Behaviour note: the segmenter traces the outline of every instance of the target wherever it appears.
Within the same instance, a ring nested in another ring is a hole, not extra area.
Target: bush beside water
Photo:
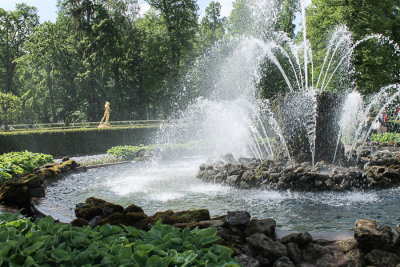
[[[388,133],[380,134],[373,134],[371,138],[372,141],[382,143],[389,143],[391,142],[396,143],[400,142],[400,133],[394,133],[386,132]]]
[[[144,150],[149,151],[155,148],[157,146],[153,145],[145,145],[131,146],[125,145],[127,146],[117,146],[113,147],[107,151],[107,154],[125,160],[133,160],[136,156],[138,151]]]
[[[0,265],[12,266],[13,265],[38,266],[43,264],[52,265],[77,266],[239,266],[231,257],[233,250],[213,243],[218,240],[215,228],[191,230],[187,228],[183,230],[167,225],[156,224],[148,232],[139,230],[133,227],[104,225],[93,228],[88,226],[78,227],[57,223],[50,217],[38,219],[33,223],[29,220],[18,218],[17,214],[1,213],[0,218]]]
[[[13,152],[0,155],[0,185],[2,185],[5,181],[13,176],[21,174],[26,174],[31,172],[35,169],[45,164],[53,162],[53,156],[40,153],[34,153],[26,151],[24,152]]]

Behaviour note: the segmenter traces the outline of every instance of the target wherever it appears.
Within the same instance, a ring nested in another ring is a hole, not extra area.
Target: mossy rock
[[[25,185],[21,184],[14,184],[16,185],[8,186],[4,186],[0,188],[0,202],[1,202],[7,205],[16,205],[20,208],[28,207],[30,205],[30,201],[31,199],[29,187]]]
[[[124,213],[129,213],[144,212],[144,210],[140,207],[134,204],[133,204],[129,205],[129,206],[125,208]]]
[[[125,225],[126,223],[124,214],[121,212],[116,212],[103,219],[99,222],[99,225],[111,224],[114,225]]]
[[[58,174],[69,170],[74,169],[80,165],[75,160],[70,160],[62,163],[48,164],[41,167],[34,172],[17,178],[13,178],[5,182],[0,188],[0,202],[9,205],[16,205],[20,208],[25,208],[29,206],[32,199],[31,192],[37,189],[42,187],[45,180],[53,178]]]
[[[42,175],[39,175],[34,174],[27,176],[22,179],[22,182],[27,186],[31,188],[41,186],[43,183],[45,179],[46,178]]]
[[[88,221],[84,219],[80,218],[76,218],[78,219],[74,219],[71,223],[72,227],[73,226],[79,227],[86,226],[88,225]]]
[[[102,217],[104,217],[104,218],[114,213],[119,212],[124,212],[124,208],[120,205],[115,204],[111,203],[106,203],[102,208]]]
[[[99,206],[103,206],[107,204],[113,204],[101,199],[93,197],[89,197],[91,198],[87,198],[85,201],[86,204],[91,205]]]
[[[210,215],[208,210],[206,209],[198,209],[200,210],[196,210],[186,211],[176,212],[176,213],[171,210],[170,210],[163,212],[159,212],[155,214],[151,217],[151,222],[155,223],[156,222],[161,219],[164,224],[188,223],[210,220]]]
[[[86,199],[85,203],[81,203],[76,205],[75,212],[76,217],[85,219],[89,221],[95,217],[98,216],[105,218],[115,213],[122,213],[124,212],[124,208],[122,206],[105,201],[105,200],[93,197],[89,197],[91,198]]]
[[[131,212],[125,214],[125,220],[126,224],[134,227],[138,229],[144,230],[148,230],[148,226],[150,221],[148,216],[143,212]]]
[[[102,216],[103,211],[101,207],[88,204],[78,204],[75,209],[75,214],[77,218],[85,219],[85,220],[89,221],[95,217],[98,216]]]

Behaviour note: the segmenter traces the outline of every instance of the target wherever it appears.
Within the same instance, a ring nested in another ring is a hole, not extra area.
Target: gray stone
[[[313,240],[311,235],[307,232],[300,232],[302,233],[298,233],[290,234],[281,238],[280,242],[284,244],[293,243],[297,244],[300,247],[305,246],[312,242]]]
[[[394,234],[391,232],[390,227],[382,226],[377,230],[377,222],[373,220],[363,220],[361,219],[356,221],[354,233],[354,236],[358,243],[361,249],[367,252],[373,249],[380,249],[389,250],[393,247],[394,243]]]
[[[287,249],[289,258],[295,263],[299,263],[301,260],[301,253],[299,248],[297,244],[293,243],[289,243],[286,245]]]
[[[276,221],[272,219],[254,219],[250,221],[250,225],[249,226],[246,230],[245,232],[248,236],[257,233],[262,233],[272,238],[275,234]]]
[[[232,241],[235,243],[242,243],[242,238],[229,229],[220,227],[217,231],[219,236],[225,240],[228,241]]]
[[[245,211],[229,211],[227,212],[226,223],[233,226],[244,225],[248,225],[250,221],[251,216],[249,212]]]
[[[295,264],[287,257],[286,256],[279,258],[273,265],[273,267],[295,267]]]
[[[346,254],[347,259],[349,260],[348,262],[348,266],[351,267],[361,267],[365,266],[365,256],[361,249],[357,248],[350,251]]]
[[[306,247],[301,250],[302,258],[303,260],[308,261],[312,261],[318,259],[318,258],[328,252],[327,251],[327,250],[320,245],[311,243],[309,243]]]
[[[348,252],[357,248],[358,247],[358,243],[356,239],[354,238],[346,238],[348,239],[344,239],[338,242],[337,243],[338,246],[342,251],[347,253]]]
[[[240,180],[240,176],[238,175],[231,175],[226,178],[226,183],[232,186],[236,185],[238,184]]]
[[[261,265],[259,261],[251,257],[244,254],[242,254],[235,257],[235,258],[239,263],[241,266],[248,267],[261,267]]]
[[[254,234],[246,238],[246,241],[257,251],[263,256],[273,260],[276,260],[283,256],[287,256],[288,254],[286,246],[278,242],[273,241],[272,239],[267,236],[263,234]]]
[[[400,257],[395,254],[381,250],[377,249],[373,249],[370,253],[368,253],[365,257],[368,263],[377,267],[396,267],[396,265],[400,263]]]
[[[98,224],[103,218],[101,216],[97,216],[95,217],[88,222],[88,225],[92,227],[96,227]]]

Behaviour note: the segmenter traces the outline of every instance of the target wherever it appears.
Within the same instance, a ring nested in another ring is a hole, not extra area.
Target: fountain
[[[389,166],[396,166],[399,155],[390,153],[370,154],[364,151],[371,130],[366,122],[369,113],[377,108],[383,111],[398,95],[398,87],[394,85],[384,88],[365,105],[360,94],[353,91],[351,86],[345,86],[337,93],[328,92],[338,74],[351,72],[350,59],[354,49],[361,41],[352,44],[351,34],[346,27],[339,27],[332,35],[321,70],[317,76],[314,72],[311,47],[306,39],[298,46],[284,34],[269,32],[267,39],[265,33],[271,21],[257,18],[275,18],[273,1],[252,1],[253,11],[253,23],[257,22],[252,31],[242,36],[234,36],[215,45],[203,56],[199,57],[182,82],[182,93],[177,96],[177,112],[160,129],[155,139],[157,144],[173,144],[192,143],[199,147],[197,155],[163,156],[163,160],[155,160],[148,162],[134,162],[121,166],[105,167],[71,175],[47,188],[47,196],[41,204],[43,209],[63,210],[66,220],[70,219],[74,205],[91,196],[96,196],[123,205],[134,203],[142,207],[149,214],[168,209],[181,210],[208,207],[212,216],[222,215],[231,210],[250,210],[255,218],[275,217],[280,223],[280,229],[310,230],[316,227],[320,230],[347,230],[359,216],[380,218],[382,222],[391,224],[395,218],[391,211],[400,203],[392,197],[399,193],[399,188],[386,189],[400,183],[400,173]],[[260,100],[258,86],[261,78],[260,67],[268,59],[280,72],[286,84],[283,95],[272,100]],[[364,39],[378,38],[384,40],[383,36],[373,35]],[[195,177],[200,165],[199,180]],[[279,62],[282,58],[286,60],[286,65]],[[385,189],[378,191],[368,189]]]
[[[353,89],[353,84],[344,82],[353,71],[350,58],[357,46],[371,39],[376,39],[393,47],[395,53],[400,56],[399,46],[386,37],[378,34],[372,34],[354,43],[351,32],[344,26],[339,26],[333,33],[327,47],[326,52],[318,77],[315,73],[311,46],[306,38],[305,3],[301,3],[303,22],[303,42],[298,45],[283,32],[269,32],[266,37],[265,30],[272,21],[259,18],[265,18],[265,7],[272,8],[274,3],[267,1],[256,1],[250,5],[253,17],[249,19],[254,25],[254,30],[244,36],[234,37],[228,42],[217,44],[209,53],[197,61],[191,73],[186,78],[187,82],[185,89],[195,85],[194,89],[203,88],[200,97],[194,100],[188,108],[182,110],[178,119],[190,127],[196,122],[196,133],[186,130],[192,138],[215,147],[208,156],[214,157],[231,152],[235,158],[252,157],[262,160],[269,159],[294,159],[298,161],[310,161],[313,166],[319,161],[349,165],[352,159],[345,156],[345,152],[360,154],[372,129],[364,130],[371,124],[366,124],[367,117],[375,107],[380,109],[373,121],[378,120],[378,115],[396,100],[398,95],[397,84],[385,87],[366,104]],[[274,99],[273,103],[258,100],[258,85],[261,79],[260,66],[267,58],[280,72],[288,88],[282,88],[283,95]],[[173,129],[169,132],[162,130],[161,144],[166,141],[180,143],[179,137]],[[340,88],[332,88],[334,79],[339,81]],[[350,101],[358,101],[351,111],[349,106],[354,104]],[[191,90],[183,90],[186,95]],[[274,17],[273,11],[268,17]],[[289,66],[289,70],[282,67]]]

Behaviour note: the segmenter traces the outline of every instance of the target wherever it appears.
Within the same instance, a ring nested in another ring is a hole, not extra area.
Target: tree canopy
[[[211,1],[201,18],[196,0],[145,0],[152,7],[145,13],[140,11],[140,5],[137,0],[58,0],[58,16],[56,21],[40,23],[36,8],[25,4],[18,4],[13,11],[0,10],[0,89],[2,101],[13,104],[2,108],[1,124],[19,123],[99,121],[102,116],[105,100],[111,103],[111,120],[160,119],[168,117],[180,102],[197,96],[200,88],[191,88],[183,94],[186,74],[193,68],[194,62],[217,44],[225,42],[233,36],[244,35],[255,35],[265,41],[275,36],[271,32],[281,31],[297,42],[301,41],[301,31],[296,32],[296,19],[299,15],[299,0],[279,0],[271,1],[273,9],[257,15],[265,18],[265,23],[254,26],[254,2],[249,0],[235,0],[229,18],[221,15],[221,4],[217,1]],[[338,26],[345,24],[353,34],[354,42],[373,34],[381,34],[400,43],[400,9],[398,0],[313,0],[312,5],[307,8],[307,36],[313,49],[314,67],[317,72],[321,69],[330,36]],[[377,92],[383,85],[398,82],[400,61],[393,48],[382,38],[370,40],[361,44],[355,49],[353,63],[355,71],[346,75],[357,89],[365,93]],[[260,68],[261,80],[259,85],[261,97],[271,97],[286,90],[287,86],[278,69],[266,58]],[[199,81],[199,86],[212,83],[212,81]],[[282,63],[282,68],[289,68],[288,63]],[[339,81],[335,81],[328,90],[336,86]]]

